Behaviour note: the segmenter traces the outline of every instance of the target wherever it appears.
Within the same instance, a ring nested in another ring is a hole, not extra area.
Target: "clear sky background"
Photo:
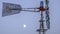
[[[37,7],[40,6],[39,2],[40,3],[40,0],[0,0],[0,34],[38,34],[38,32],[35,31],[39,28],[40,13],[38,13],[38,12],[36,13],[36,12],[23,12],[22,11],[19,14],[11,15],[10,16],[2,17],[2,4],[3,2],[14,3],[14,4],[18,4],[22,6],[22,8],[31,8],[31,7]],[[49,11],[50,11],[50,22],[51,24],[50,24],[51,26],[50,27],[51,27],[50,30],[47,31],[46,34],[60,34],[60,23],[59,22],[60,22],[60,0],[49,0],[49,7],[50,7],[50,10]],[[25,26],[23,27],[23,26]],[[26,27],[24,28],[24,27]],[[43,1],[44,1],[44,0]]]

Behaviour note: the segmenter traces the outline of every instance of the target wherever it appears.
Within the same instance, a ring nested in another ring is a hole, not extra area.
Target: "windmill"
[[[20,13],[20,11],[27,11],[27,12],[40,12],[41,19],[39,20],[40,26],[39,26],[39,29],[36,30],[39,32],[39,34],[42,34],[42,33],[45,34],[45,31],[47,31],[48,29],[50,29],[49,5],[48,4],[49,4],[49,1],[48,0],[45,0],[45,7],[44,7],[44,1],[40,1],[40,6],[36,8],[22,8],[21,5],[18,5],[19,4],[5,3],[5,2],[3,2],[3,12],[2,12],[2,17],[9,16],[9,15],[17,14]],[[47,29],[44,28],[44,22],[46,23]],[[43,12],[45,12],[45,20],[44,20],[44,15]],[[34,10],[28,10],[28,9],[34,9]],[[41,33],[41,32],[43,32]],[[27,9],[27,10],[26,10]],[[45,21],[46,21],[46,22]]]

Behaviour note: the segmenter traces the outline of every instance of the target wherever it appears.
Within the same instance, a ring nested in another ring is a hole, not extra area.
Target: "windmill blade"
[[[45,1],[48,6],[49,1],[47,0],[45,0]]]
[[[3,2],[3,5],[2,16],[6,16],[16,14],[20,13],[21,10],[20,8],[21,8],[21,6],[17,4],[7,3]],[[20,9],[20,10],[9,10],[9,8],[16,8]]]
[[[45,7],[48,11],[49,9],[49,2],[50,1],[46,0],[45,1],[46,6],[45,4],[46,7]]]
[[[50,29],[50,20],[49,13],[50,12],[46,11],[46,24],[48,29]]]
[[[46,24],[48,29],[50,29],[50,21],[49,12],[49,8],[48,4],[49,6],[49,1],[47,0],[45,0],[46,8],[45,6],[46,9],[46,13],[45,11],[46,15]]]

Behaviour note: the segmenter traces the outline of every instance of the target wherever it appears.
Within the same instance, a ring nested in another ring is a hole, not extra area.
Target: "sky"
[[[28,8],[35,7],[39,7],[40,6],[40,2],[41,0],[0,0],[0,34],[37,34],[39,33],[35,30],[39,29],[39,26],[40,14],[39,12],[26,12],[22,11],[18,14],[10,15],[11,16],[2,17],[2,7],[3,7],[2,3],[4,2],[11,3],[18,4],[22,6],[22,8]],[[60,0],[49,0],[49,7],[50,11],[49,9],[50,13],[50,30],[46,31],[46,34],[60,34],[60,26],[59,28],[60,22],[59,24],[60,20],[60,14],[59,16],[60,12],[60,3],[59,5],[60,1]],[[45,0],[42,0],[43,1]]]

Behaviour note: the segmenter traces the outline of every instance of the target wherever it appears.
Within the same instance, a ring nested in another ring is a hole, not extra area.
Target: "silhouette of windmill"
[[[40,26],[38,30],[36,30],[40,33],[38,34],[43,34],[41,33],[45,34],[45,30],[46,32],[49,28],[50,30],[50,23],[49,10],[49,4],[48,6],[49,2],[48,0],[45,0],[45,8],[44,5],[44,1],[40,1],[40,7],[34,8],[23,8],[19,5],[10,3],[4,3],[3,1],[3,9],[2,16],[5,16],[15,14],[20,13],[20,11],[24,11],[31,12],[40,12],[41,13],[41,17],[40,22],[39,20]],[[44,22],[46,23],[47,29],[44,28]],[[46,20],[44,20],[44,16],[43,12],[45,12],[45,16],[46,14],[45,18],[46,16]],[[35,9],[33,10],[28,10],[30,9]],[[26,11],[26,9],[27,9],[27,10]],[[45,21],[46,21],[47,22],[45,22]]]

